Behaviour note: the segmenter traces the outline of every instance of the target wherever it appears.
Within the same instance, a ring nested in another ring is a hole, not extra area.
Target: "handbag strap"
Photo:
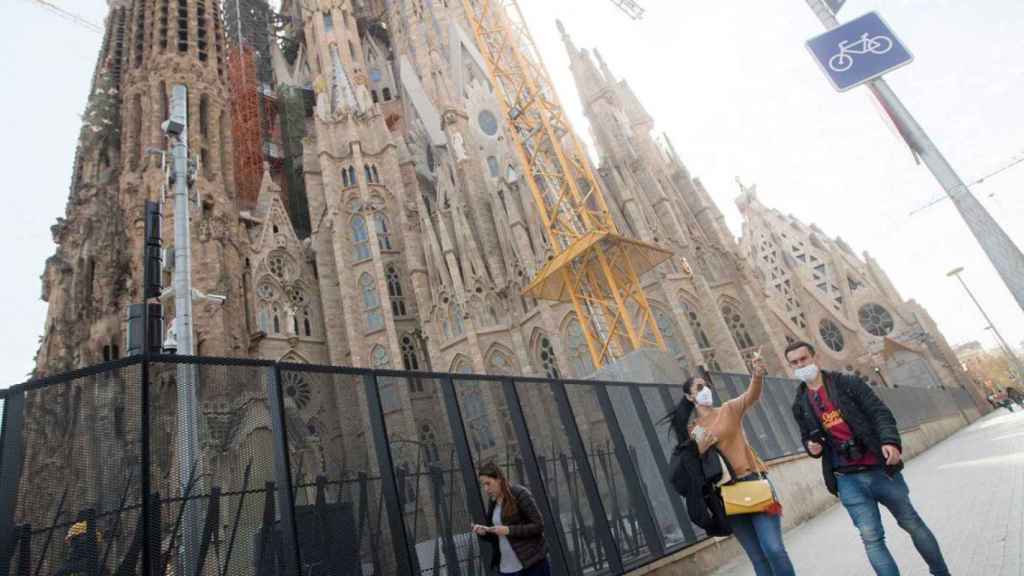
[[[758,474],[763,479],[767,479],[767,466],[764,462],[748,443],[747,444],[748,452],[755,464],[755,468],[754,472]]]

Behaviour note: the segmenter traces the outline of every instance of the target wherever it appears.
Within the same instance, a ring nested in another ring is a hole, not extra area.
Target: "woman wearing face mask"
[[[498,574],[524,576],[550,576],[550,569],[546,554],[543,519],[532,496],[527,488],[512,484],[506,480],[500,468],[495,463],[485,463],[479,470],[479,479],[490,501],[487,512],[487,524],[482,525],[474,524],[471,529],[476,535],[491,545],[493,552],[491,569]]]
[[[748,410],[760,399],[765,371],[763,362],[758,355],[753,362],[753,372],[749,387],[742,395],[715,407],[712,390],[707,380],[699,376],[686,381],[684,385],[684,397],[670,416],[670,425],[680,442],[692,437],[701,455],[714,445],[729,465],[737,482],[756,479],[767,475],[767,469],[751,448],[744,434],[742,422]],[[781,519],[781,506],[775,505],[766,512],[727,516],[729,526],[751,561],[757,576],[793,576],[795,572],[782,540]]]

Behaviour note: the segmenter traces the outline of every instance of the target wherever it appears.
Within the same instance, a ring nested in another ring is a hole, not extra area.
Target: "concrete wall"
[[[829,494],[825,487],[820,462],[805,455],[796,455],[769,461],[770,477],[778,493],[784,509],[783,528],[787,530],[802,523],[838,503],[838,499]],[[632,576],[682,576],[707,574],[744,553],[734,537],[710,539],[629,573]],[[909,460],[968,425],[968,420],[976,419],[977,414],[968,414],[966,418],[962,415],[952,416],[930,422],[902,432],[904,455]]]

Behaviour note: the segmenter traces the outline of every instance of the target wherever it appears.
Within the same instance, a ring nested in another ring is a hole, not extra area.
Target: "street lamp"
[[[1014,353],[992,322],[961,276],[965,267],[958,267],[947,273],[947,277],[955,277],[960,283],[978,309],[987,323],[986,330],[991,330],[1005,353],[1012,368],[1019,377],[1024,374],[1024,367],[1019,359]]]

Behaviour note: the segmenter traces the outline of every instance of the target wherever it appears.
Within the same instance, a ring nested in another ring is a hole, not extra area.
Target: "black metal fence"
[[[470,524],[484,522],[485,504],[475,471],[484,460],[499,463],[511,480],[530,487],[544,515],[550,557],[557,575],[619,574],[699,541],[706,536],[689,522],[684,504],[665,481],[672,441],[659,421],[683,395],[679,385],[603,382],[366,370],[242,360],[163,356],[127,359],[4,389],[3,431],[0,440],[0,575],[352,576],[389,575],[470,576],[488,574],[491,552],[470,534]],[[769,378],[763,399],[745,423],[750,441],[766,461],[802,450],[789,407],[796,383]],[[966,391],[879,389],[905,429],[943,416],[978,416]],[[713,374],[720,400],[732,398],[746,388],[747,375]],[[178,412],[183,370],[196,382],[197,417]],[[184,449],[189,430],[196,432],[193,452]]]

